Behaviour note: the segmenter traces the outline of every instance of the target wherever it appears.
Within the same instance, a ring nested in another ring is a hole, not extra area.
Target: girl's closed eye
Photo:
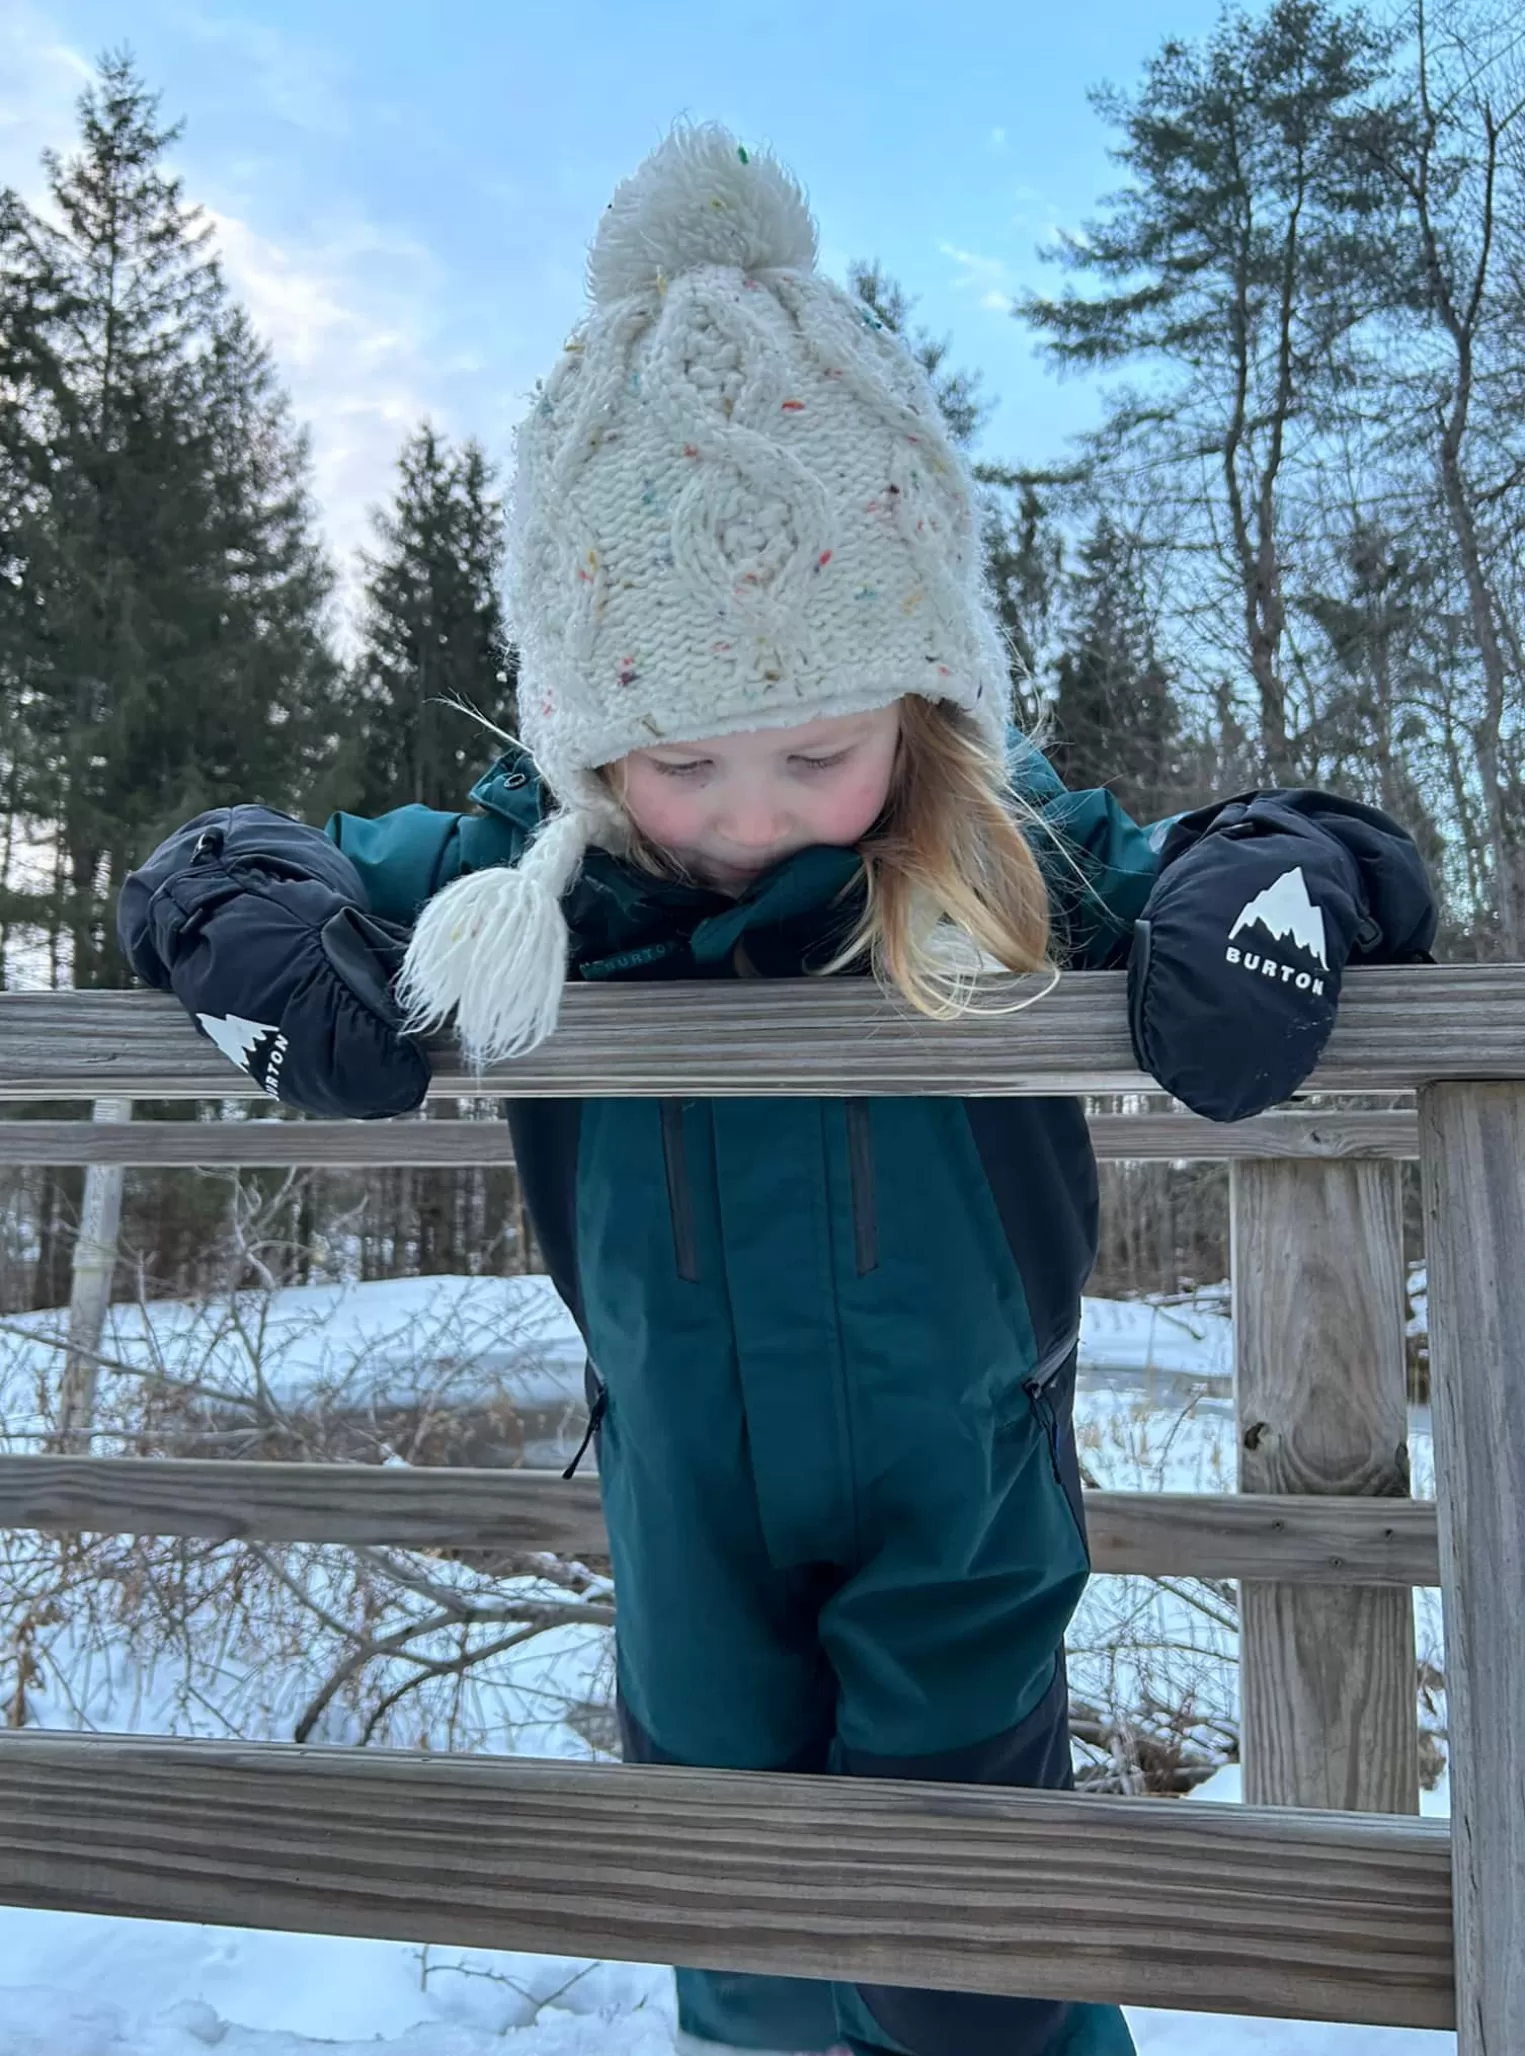
[[[706,759],[687,761],[676,763],[653,758],[648,759],[658,772],[665,776],[677,778],[691,777],[710,767],[710,761]]]
[[[837,767],[845,763],[852,754],[851,749],[845,749],[823,757],[795,756],[789,760],[795,768],[811,772],[818,772]]]

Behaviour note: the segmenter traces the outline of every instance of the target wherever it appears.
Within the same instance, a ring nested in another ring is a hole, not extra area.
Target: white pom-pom
[[[817,254],[816,228],[799,184],[773,156],[748,151],[718,123],[678,127],[617,189],[598,230],[588,261],[588,288],[599,305],[655,289],[685,271],[708,265],[734,266],[748,273],[776,269],[811,270]]]
[[[414,928],[396,989],[407,1033],[426,1034],[454,1014],[457,1035],[468,1064],[476,1071],[533,1049],[555,1030],[566,975],[568,931],[559,903],[585,851],[587,822],[570,812],[551,818],[517,867],[496,867],[455,880],[425,904]]]

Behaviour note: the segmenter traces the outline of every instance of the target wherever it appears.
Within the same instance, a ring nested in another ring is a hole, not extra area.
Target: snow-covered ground
[[[332,1411],[353,1403],[380,1411],[392,1404],[462,1406],[502,1392],[528,1412],[581,1407],[583,1352],[575,1326],[547,1277],[448,1277],[444,1276],[294,1287],[201,1301],[165,1299],[110,1307],[100,1350],[126,1387],[150,1373],[172,1381],[189,1380],[235,1397],[255,1394],[278,1408],[319,1401]],[[0,1323],[0,1449],[33,1448],[46,1427],[39,1401],[56,1369],[66,1309],[10,1316]],[[97,1453],[111,1451],[109,1408]],[[114,1371],[107,1369],[101,1387],[111,1390]]]
[[[575,1326],[547,1277],[427,1277],[296,1287],[212,1301],[162,1299],[110,1308],[102,1354],[133,1372],[188,1376],[230,1392],[245,1391],[256,1375],[272,1398],[286,1405],[320,1390],[326,1397],[362,1391],[373,1404],[445,1390],[455,1402],[503,1385],[526,1406],[582,1401],[583,1350]],[[1183,1304],[1085,1299],[1080,1354],[1085,1369],[1101,1376],[1198,1382],[1226,1393],[1232,1373],[1232,1342],[1225,1290],[1213,1287]],[[7,1317],[0,1325],[0,1446],[18,1450],[44,1430],[37,1399],[54,1370],[67,1316],[63,1308]]]
[[[370,1942],[10,1910],[0,1914],[0,2056],[200,2056],[213,2047],[224,2056],[673,2056],[671,1976],[659,1968]],[[1455,2056],[1453,2034],[1128,2009],[1140,2056]]]
[[[672,2056],[671,1977],[661,1968],[0,1908],[0,2056],[319,2056]],[[582,1360],[574,1329],[543,1279],[421,1279],[260,1295],[229,1322],[227,1308],[170,1302],[115,1310],[104,1348],[127,1387],[147,1373],[269,1393],[280,1404],[430,1397],[443,1407],[506,1391],[539,1425],[525,1459],[550,1462],[578,1428]],[[1097,1484],[1129,1489],[1232,1490],[1231,1339],[1222,1292],[1182,1305],[1086,1301],[1077,1425],[1082,1456]],[[150,1733],[288,1735],[305,1689],[295,1617],[288,1654],[257,1670],[235,1634],[200,1631],[181,1648],[132,1646],[95,1623],[89,1638],[62,1626],[36,1650],[41,1673],[29,1703],[34,1722]],[[1112,1578],[1095,1581],[1073,1626],[1072,1671],[1077,1691],[1104,1700],[1167,1681],[1174,1693],[1189,1683],[1205,1722],[1234,1713],[1233,1620],[1215,1616],[1211,1589]],[[607,1671],[607,1631],[570,1625],[537,1637],[488,1679],[436,1746],[487,1746],[537,1754],[595,1754],[586,1734],[558,1710],[597,1699]],[[1132,2010],[1129,2014],[1142,2056],[1437,2056],[1456,2047],[1449,2035]],[[57,1359],[58,1315],[9,1321],[0,1342],[0,1448],[35,1448]],[[344,1593],[346,1552],[312,1550],[301,1559],[306,1590],[334,1604]],[[1416,1594],[1421,1652],[1440,1657],[1436,1595]],[[1432,1476],[1427,1419],[1410,1424],[1416,1491]],[[1236,1802],[1239,1772],[1230,1765],[1199,1790],[1198,1801]],[[1426,1813],[1446,1811],[1445,1782],[1424,1797]],[[15,1539],[0,1576],[19,1574]],[[348,1738],[339,1717],[322,1739]],[[469,1575],[432,1562],[433,1576]]]

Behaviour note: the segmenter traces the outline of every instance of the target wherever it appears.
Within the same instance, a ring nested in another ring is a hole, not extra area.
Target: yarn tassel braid
[[[517,866],[492,868],[454,880],[423,907],[412,935],[396,988],[407,1033],[425,1034],[442,1026],[453,1012],[462,1052],[474,1072],[533,1049],[555,1029],[566,973],[568,933],[560,902],[575,878],[588,844],[589,821],[581,811],[562,811],[542,826]]]

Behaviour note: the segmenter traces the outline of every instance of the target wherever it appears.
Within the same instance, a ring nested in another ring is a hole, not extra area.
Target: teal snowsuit
[[[509,1100],[523,1186],[548,1264],[586,1339],[618,1606],[618,1689],[626,1758],[657,1762],[1061,1787],[1071,1780],[1062,1639],[1089,1572],[1070,1419],[1081,1287],[1095,1255],[1096,1183],[1084,1119],[1074,1099],[860,1098]],[[656,877],[595,850],[567,901],[574,978],[794,976],[827,958],[855,914],[856,855],[820,847],[788,859],[737,900]],[[1109,2007],[679,1971],[680,2020],[693,2033],[740,2046],[811,2051],[841,2041],[876,2056],[1119,2056],[1133,2047],[1119,2011]],[[1034,843],[1049,875],[1063,956],[1078,967],[1120,963],[1155,875],[1161,833],[1139,829],[1104,791],[1068,795],[1037,751],[1015,742],[1014,778],[1045,816]],[[453,876],[515,859],[540,816],[541,794],[529,762],[511,751],[472,790],[479,814],[404,807],[374,820],[337,814],[327,830],[359,869],[375,914],[405,923]]]

